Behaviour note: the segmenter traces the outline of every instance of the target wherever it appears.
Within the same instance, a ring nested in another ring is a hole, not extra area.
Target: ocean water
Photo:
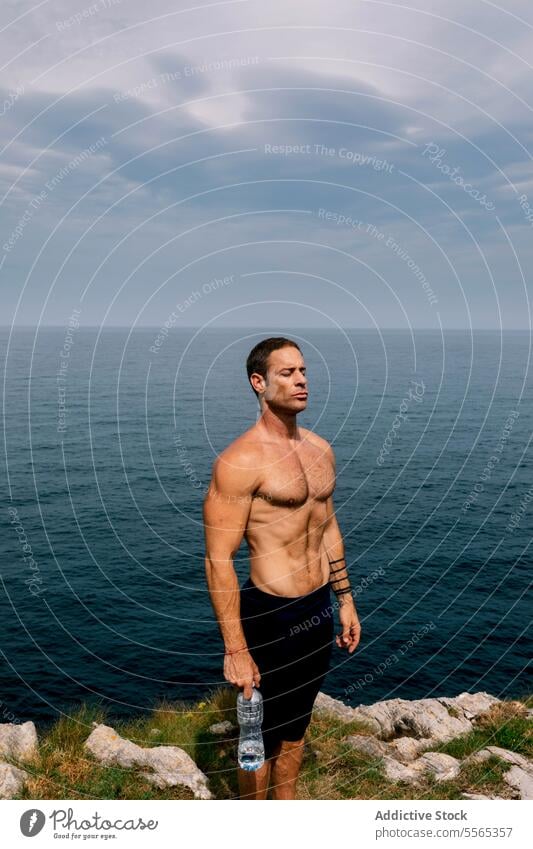
[[[247,353],[259,339],[277,332],[271,329],[173,330],[156,345],[157,329],[78,328],[0,329],[0,348],[4,365],[2,475],[0,708],[5,721],[46,720],[73,709],[80,700],[100,701],[116,716],[146,712],[158,699],[199,699],[222,683],[222,643],[206,587],[201,509],[213,459],[227,444],[256,420],[257,406],[243,369]],[[531,341],[527,332],[357,331],[338,332],[306,329],[302,343],[308,369],[310,400],[299,421],[331,441],[336,452],[338,480],[334,497],[362,625],[361,643],[352,656],[334,646],[331,670],[322,689],[354,706],[392,697],[418,698],[481,690],[507,697],[531,692],[531,545],[533,518]],[[241,584],[248,575],[246,543],[242,545],[235,562]]]

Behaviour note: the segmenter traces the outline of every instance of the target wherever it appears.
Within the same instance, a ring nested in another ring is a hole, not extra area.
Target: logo
[[[24,812],[20,819],[20,828],[23,835],[27,837],[32,837],[40,833],[45,823],[45,815],[41,810],[35,809],[31,809]]]

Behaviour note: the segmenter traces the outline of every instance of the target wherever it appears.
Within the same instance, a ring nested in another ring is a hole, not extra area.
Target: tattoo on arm
[[[351,597],[352,590],[345,560],[344,557],[333,561],[329,560],[330,568],[330,586],[341,604],[344,601],[343,596],[350,594]],[[332,567],[336,564],[342,563],[342,564],[333,569]]]

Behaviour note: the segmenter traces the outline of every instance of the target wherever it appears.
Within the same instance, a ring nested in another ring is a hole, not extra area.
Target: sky
[[[67,325],[73,313],[84,326],[307,327],[529,329],[533,232],[533,73],[533,6],[526,0],[411,0],[405,3],[378,0],[185,2],[125,0],[3,0],[1,7],[0,177],[1,213],[0,271],[3,325]]]

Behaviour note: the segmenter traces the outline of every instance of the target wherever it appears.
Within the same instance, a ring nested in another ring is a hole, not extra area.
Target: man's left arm
[[[327,499],[326,506],[327,510],[322,540],[322,544],[327,556],[330,570],[329,575],[329,583],[336,596],[339,607],[339,619],[343,631],[335,637],[338,647],[347,648],[350,654],[354,651],[360,641],[361,628],[356,609],[347,566],[342,535],[335,514],[332,495]]]

